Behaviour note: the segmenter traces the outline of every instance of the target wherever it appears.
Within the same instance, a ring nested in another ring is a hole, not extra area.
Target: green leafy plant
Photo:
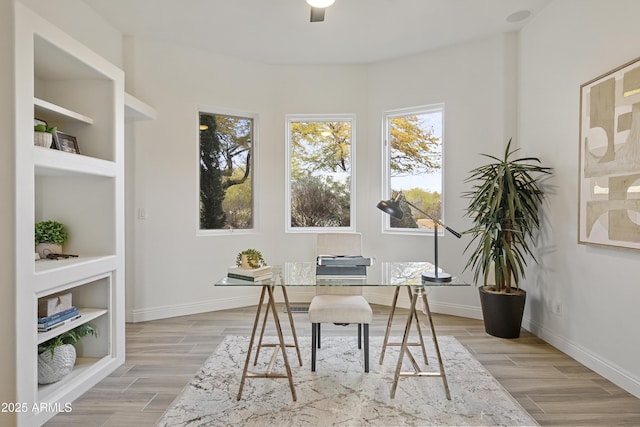
[[[245,256],[248,264],[252,269],[258,268],[267,265],[266,261],[265,261],[261,252],[255,249],[247,249],[237,254],[236,261],[236,265],[241,268],[243,261],[243,255]]]
[[[49,220],[40,222],[35,225],[35,245],[42,243],[51,243],[61,245],[65,243],[68,237],[67,231],[64,225],[56,221]]]
[[[511,158],[518,150],[511,150],[510,139],[502,159],[486,154],[482,155],[494,161],[472,170],[465,182],[474,182],[473,189],[463,195],[469,199],[466,215],[473,219],[474,226],[463,233],[472,235],[472,239],[466,247],[465,252],[475,245],[465,268],[473,268],[475,283],[482,275],[484,287],[487,285],[492,264],[495,272],[495,291],[506,293],[512,292],[512,288],[518,289],[519,281],[524,278],[527,256],[537,262],[529,243],[540,226],[539,215],[539,207],[545,196],[540,186],[540,178],[551,173],[552,169],[540,165],[540,159],[533,157]]]
[[[85,323],[46,341],[38,345],[38,354],[42,353],[46,351],[50,351],[52,358],[54,355],[55,349],[60,346],[67,344],[75,345],[83,336],[92,335],[96,337],[98,336],[97,332],[93,326],[89,323]]]
[[[39,132],[47,132],[53,134],[55,134],[57,131],[57,127],[49,127],[43,124],[39,124],[34,126],[34,131]]]

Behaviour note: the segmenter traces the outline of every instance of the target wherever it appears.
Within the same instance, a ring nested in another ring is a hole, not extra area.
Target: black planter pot
[[[526,297],[526,292],[521,289],[510,294],[499,294],[486,291],[483,287],[479,287],[479,291],[486,332],[491,335],[502,338],[519,338]]]

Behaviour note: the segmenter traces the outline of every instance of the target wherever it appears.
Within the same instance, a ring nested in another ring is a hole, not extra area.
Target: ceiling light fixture
[[[522,21],[528,18],[531,14],[532,13],[528,10],[522,10],[515,12],[506,17],[506,21],[510,23],[514,23]]]
[[[313,7],[320,8],[325,8],[330,6],[336,1],[334,0],[306,0],[307,4],[308,4]]]

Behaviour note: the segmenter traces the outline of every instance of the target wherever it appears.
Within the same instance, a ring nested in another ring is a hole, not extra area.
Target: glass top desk
[[[447,399],[451,399],[445,372],[426,294],[424,287],[469,286],[455,277],[449,282],[423,282],[420,275],[426,271],[433,271],[434,267],[430,262],[380,262],[368,268],[366,277],[339,276],[316,276],[316,262],[288,262],[281,266],[272,266],[273,278],[259,282],[248,281],[225,277],[215,283],[215,286],[237,287],[250,286],[261,286],[262,290],[257,309],[250,341],[237,399],[240,400],[246,378],[287,378],[294,402],[296,397],[290,366],[286,354],[285,347],[295,347],[300,367],[302,362],[286,290],[290,286],[351,286],[394,287],[395,289],[379,363],[382,364],[387,346],[401,346],[390,397],[394,398],[399,376],[441,377]],[[424,312],[427,318],[439,365],[439,372],[423,372],[408,347],[417,346],[421,348],[425,364],[428,362],[416,306],[418,299],[422,301]],[[389,342],[389,336],[400,290],[403,286],[407,290],[410,301],[409,312],[401,342]],[[254,364],[256,364],[261,347],[275,347],[267,373],[249,373],[248,370],[262,308],[265,302],[265,296],[268,297]],[[274,300],[274,291],[276,287],[281,289],[293,337],[293,345],[285,343]],[[278,344],[261,344],[269,311],[272,314],[279,340]],[[280,350],[287,374],[275,374],[270,371]],[[411,372],[400,371],[406,355],[415,370]],[[411,326],[415,322],[419,342],[409,342]]]

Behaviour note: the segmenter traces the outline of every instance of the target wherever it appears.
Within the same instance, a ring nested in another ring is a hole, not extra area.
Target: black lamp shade
[[[392,200],[384,200],[377,203],[377,208],[390,215],[398,219],[403,219],[403,212],[398,201]]]

